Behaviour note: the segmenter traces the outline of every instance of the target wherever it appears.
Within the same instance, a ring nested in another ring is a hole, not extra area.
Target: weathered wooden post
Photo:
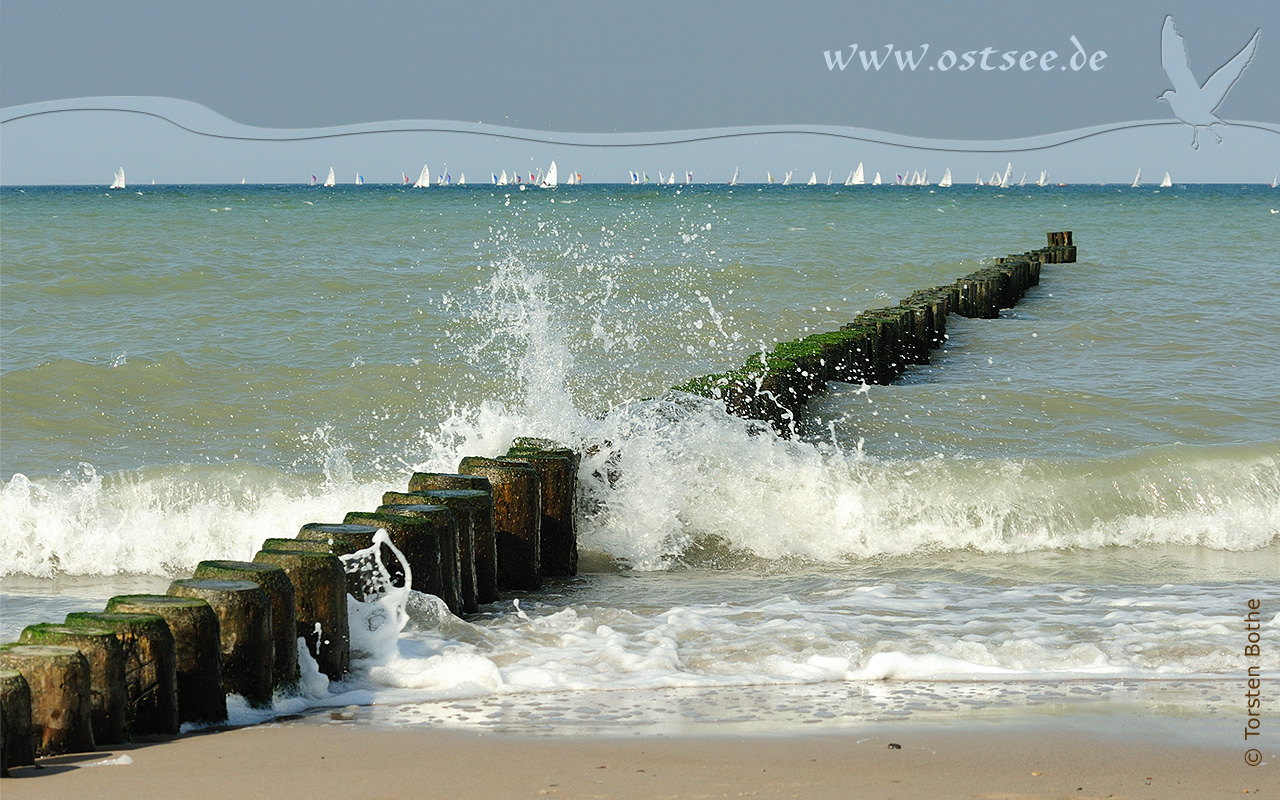
[[[0,777],[9,777],[9,767],[34,765],[35,761],[35,748],[32,729],[31,689],[19,670],[0,667]]]
[[[348,525],[340,523],[309,523],[302,526],[297,536],[297,540],[321,541],[330,545],[330,551],[336,555],[345,555],[370,546],[378,528],[362,525]]]
[[[449,585],[446,590],[451,596],[456,595],[458,604],[455,613],[473,613],[478,610],[475,588],[475,562],[473,526],[469,515],[459,516],[451,506],[433,502],[426,497],[410,503],[385,503],[377,508],[375,513],[434,519],[440,524],[441,540],[440,565],[442,577],[447,575]]]
[[[260,585],[270,602],[273,649],[272,683],[277,688],[290,686],[298,680],[299,672],[297,653],[297,625],[293,587],[283,569],[275,565],[241,561],[212,560],[199,562],[193,576],[197,579],[250,581]]]
[[[542,586],[540,537],[541,517],[541,492],[537,473],[529,462],[499,460],[472,456],[462,459],[458,472],[487,478],[492,487],[495,511],[495,526],[498,560],[498,588],[536,589]]]
[[[127,700],[125,682],[125,658],[123,648],[111,629],[104,627],[79,626],[75,627],[50,623],[41,623],[25,627],[17,641],[22,644],[74,647],[86,657],[90,672],[90,691],[91,719],[95,744],[120,744],[128,741],[127,715]]]
[[[220,635],[223,683],[227,692],[242,695],[252,706],[270,705],[272,697],[274,652],[270,600],[258,584],[249,581],[181,579],[171,582],[168,592],[171,596],[204,600],[216,612]]]
[[[545,445],[527,443],[530,440],[518,440],[509,450],[506,458],[530,463],[538,474],[541,493],[541,512],[540,543],[542,572],[544,576],[572,576],[577,574],[577,540],[576,523],[577,501],[577,475],[581,456],[571,449],[559,447],[550,442]]]
[[[471,489],[491,492],[492,488],[487,478],[481,475],[476,475],[457,473],[416,472],[411,475],[408,485],[408,491],[412,493],[432,490],[455,489]]]
[[[79,650],[72,647],[10,643],[0,647],[0,668],[14,669],[21,673],[30,690],[31,713],[31,727],[36,757],[42,757],[95,750],[92,728],[89,663]]]
[[[391,541],[402,553],[413,576],[414,589],[439,596],[454,614],[462,613],[460,560],[457,525],[448,509],[440,506],[415,506],[412,515],[403,511],[409,507],[403,505],[398,513],[376,512],[351,512],[344,516],[344,523],[376,526],[386,530]],[[387,564],[393,578],[403,585],[403,575],[398,575],[399,565]]]
[[[337,556],[326,553],[315,553],[298,550],[262,550],[255,555],[254,562],[281,566],[287,574],[294,590],[297,636],[304,639],[321,672],[335,680],[340,679],[350,668],[350,638],[346,602],[346,577],[342,563]]]
[[[497,600],[497,556],[494,529],[494,507],[492,494],[488,490],[458,489],[443,489],[412,493],[384,493],[384,502],[400,504],[411,498],[417,498],[418,502],[448,507],[453,512],[461,531],[464,526],[469,529],[472,546],[472,571],[463,566],[464,608],[466,604],[468,573],[471,573],[472,585],[471,589],[475,604],[485,604]]]
[[[156,614],[164,619],[174,639],[176,681],[180,722],[216,723],[227,720],[224,684],[222,674],[218,617],[212,607],[202,599],[177,597],[166,595],[127,595],[110,598],[105,609],[109,613]]]
[[[125,653],[125,675],[129,730],[132,737],[155,734],[170,735],[178,733],[180,727],[177,692],[175,643],[171,631],[163,618],[155,614],[137,613],[75,612],[67,615],[66,624],[71,626],[86,625],[107,627],[113,630]]]

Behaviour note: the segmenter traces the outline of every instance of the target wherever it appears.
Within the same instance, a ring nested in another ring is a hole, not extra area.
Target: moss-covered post
[[[294,590],[297,636],[304,639],[321,672],[334,680],[340,679],[350,668],[350,639],[346,600],[346,576],[341,560],[333,554],[307,552],[299,550],[262,550],[255,555],[254,562],[281,566],[287,574]]]
[[[19,637],[19,643],[24,644],[74,647],[86,657],[90,671],[91,719],[95,743],[99,745],[124,743],[128,741],[125,659],[123,648],[111,629],[104,627],[79,626],[75,627],[50,623],[41,623],[25,627]]]
[[[156,614],[164,619],[174,639],[179,722],[215,723],[227,720],[224,684],[222,674],[218,617],[212,607],[202,599],[140,594],[112,597],[105,608],[108,613],[129,613]]]
[[[348,525],[340,523],[308,523],[302,526],[297,536],[298,540],[320,541],[329,544],[331,552],[336,555],[345,555],[370,546],[377,529],[371,526],[357,525]]]
[[[445,506],[452,510],[461,530],[464,525],[470,529],[472,545],[472,573],[474,600],[477,605],[497,601],[497,556],[494,529],[494,507],[492,494],[489,490],[455,489],[442,489],[410,494],[404,493],[387,493],[384,497],[384,502],[388,501],[388,495],[395,495],[392,500],[403,498],[417,498],[417,502]],[[464,563],[463,570],[464,594],[464,608],[466,604],[465,594],[468,572]]]
[[[541,588],[542,582],[540,537],[541,519],[541,491],[537,473],[529,462],[499,460],[472,456],[462,459],[458,473],[486,477],[491,485],[494,499],[496,543],[498,558],[498,587],[527,590]]]
[[[397,512],[350,512],[344,518],[344,523],[376,526],[385,529],[394,546],[402,552],[413,577],[413,588],[440,597],[454,614],[462,613],[460,557],[457,544],[458,536],[457,525],[448,509],[440,506],[396,506]],[[396,564],[387,564],[398,585],[403,585],[403,576],[397,574],[400,567]]]
[[[128,704],[128,726],[132,737],[143,735],[170,735],[178,733],[180,725],[177,694],[175,639],[165,621],[160,615],[145,613],[75,612],[67,615],[66,624],[71,626],[86,625],[107,627],[113,630],[125,653],[125,679]]]
[[[19,670],[8,668],[0,668],[0,777],[9,777],[9,767],[34,765],[35,759],[35,748],[32,731],[31,689]]]
[[[469,514],[460,516],[452,507],[423,498],[417,502],[407,503],[385,503],[376,509],[376,513],[431,519],[438,523],[440,536],[440,568],[448,596],[457,598],[457,607],[449,606],[454,613],[474,613],[478,608],[475,590],[475,572],[474,533]]]
[[[200,562],[192,576],[197,579],[210,580],[235,580],[250,581],[259,585],[267,595],[271,608],[271,625],[273,640],[273,650],[272,683],[277,688],[290,686],[298,680],[299,672],[297,653],[297,625],[293,587],[283,569],[275,565],[241,561],[213,560]]]
[[[223,683],[227,692],[240,694],[253,706],[267,706],[272,700],[272,672],[274,653],[270,600],[258,584],[249,581],[181,579],[171,582],[167,593],[172,596],[205,600],[217,615],[220,635]]]
[[[408,492],[418,492],[434,490],[455,489],[469,489],[487,491],[491,491],[492,487],[485,476],[457,473],[415,472],[410,478],[408,485]],[[389,502],[384,499],[384,503]]]
[[[19,671],[30,689],[31,711],[31,725],[36,757],[43,757],[95,750],[92,728],[89,664],[77,648],[70,647],[11,643],[0,647],[0,667]]]
[[[572,576],[577,574],[577,536],[576,525],[577,503],[577,475],[581,456],[571,449],[552,446],[541,447],[514,443],[507,453],[507,459],[528,461],[538,474],[541,491],[541,517],[540,540],[542,572],[544,576]]]

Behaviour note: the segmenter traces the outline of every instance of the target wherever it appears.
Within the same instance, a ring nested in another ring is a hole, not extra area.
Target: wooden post
[[[478,475],[488,479],[492,487],[495,511],[495,526],[498,560],[498,587],[529,590],[540,588],[542,584],[540,537],[541,513],[541,491],[537,473],[529,462],[511,461],[477,457],[465,457],[458,468],[461,474]]]
[[[258,551],[253,562],[280,566],[287,574],[294,590],[297,636],[304,639],[321,672],[334,680],[340,679],[350,668],[350,638],[346,602],[346,576],[340,559],[336,555],[295,550]]]
[[[91,718],[95,744],[100,745],[128,742],[127,699],[125,683],[125,658],[123,649],[111,628],[84,626],[74,627],[52,623],[41,623],[25,627],[17,641],[22,644],[74,647],[84,655],[89,665]]]
[[[452,507],[423,498],[417,503],[385,503],[377,508],[376,513],[436,519],[445,527],[452,525],[453,541],[449,542],[448,531],[442,541],[440,557],[442,575],[457,569],[456,575],[451,575],[459,600],[458,613],[474,613],[478,608],[475,586],[475,566],[474,531],[469,514],[459,515]],[[454,592],[454,588],[449,588],[450,595]]]
[[[350,512],[344,518],[345,523],[375,526],[385,529],[393,544],[402,552],[413,575],[413,588],[440,597],[454,614],[461,613],[462,607],[460,590],[461,570],[457,544],[457,526],[448,510],[439,506],[432,506],[438,511],[428,511],[426,507],[418,506],[419,511],[412,516],[402,513],[370,512]],[[397,575],[398,565],[388,564],[393,578],[403,585],[403,576]]]
[[[167,595],[127,595],[110,598],[106,607],[107,613],[129,613],[156,614],[164,619],[174,639],[179,722],[214,723],[225,721],[227,716],[220,650],[220,633],[217,614],[204,599],[172,597]]]
[[[128,726],[132,737],[151,734],[166,735],[178,734],[180,725],[177,694],[176,658],[174,638],[165,620],[157,614],[140,613],[76,612],[67,615],[66,624],[71,626],[86,625],[108,627],[114,631],[124,650]]]
[[[306,540],[326,542],[330,545],[330,552],[336,555],[345,555],[370,546],[377,529],[371,526],[359,525],[349,525],[338,523],[309,523],[302,526],[297,536],[297,540]]]
[[[283,569],[275,565],[241,561],[200,561],[193,575],[195,579],[251,581],[261,586],[270,603],[273,646],[272,684],[277,688],[290,686],[298,680],[299,672],[297,653],[297,625],[293,587]]]
[[[14,669],[21,673],[30,690],[31,712],[31,726],[36,757],[43,757],[95,750],[92,728],[89,664],[80,651],[72,647],[10,643],[0,647],[0,668]]]
[[[250,581],[182,579],[170,583],[168,594],[175,597],[205,600],[217,615],[220,635],[223,683],[227,692],[242,695],[253,706],[269,706],[272,698],[272,672],[274,653],[270,600],[259,585]]]
[[[576,530],[578,454],[565,448],[539,449],[512,446],[504,460],[525,461],[531,464],[538,475],[541,492],[541,520],[540,535],[541,567],[544,576],[572,576],[577,574],[577,534]]]
[[[486,476],[455,473],[414,472],[408,483],[408,492],[414,492],[449,489],[469,489],[487,491],[492,491]]]
[[[461,528],[464,524],[470,527],[473,546],[474,580],[475,600],[477,604],[491,603],[498,599],[497,590],[497,555],[494,528],[494,506],[492,493],[488,490],[456,489],[444,489],[399,496],[417,497],[420,502],[445,506],[451,509]],[[464,587],[466,579],[466,571],[464,567]]]
[[[19,670],[8,668],[0,668],[0,777],[9,777],[9,767],[34,765],[35,761],[35,748],[32,729],[31,689]]]

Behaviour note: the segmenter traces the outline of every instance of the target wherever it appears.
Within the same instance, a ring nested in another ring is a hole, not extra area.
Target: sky
[[[0,0],[0,184],[99,182],[126,159],[134,173],[175,181],[299,180],[341,158],[343,180],[364,169],[374,181],[396,180],[416,162],[451,163],[481,175],[555,157],[556,149],[513,142],[499,148],[467,136],[369,134],[330,148],[275,143],[231,151],[207,137],[130,114],[72,112],[78,98],[142,98],[169,119],[192,103],[241,126],[246,139],[269,129],[293,131],[423,120],[501,126],[555,139],[700,129],[825,128],[881,132],[881,144],[896,137],[966,143],[1033,139],[1101,125],[1112,146],[1099,151],[1055,145],[1023,160],[1028,169],[1100,171],[1115,147],[1134,147],[1130,164],[1153,152],[1189,179],[1243,180],[1280,170],[1280,3],[1243,0],[1230,3],[1001,0],[865,2],[584,2],[352,3],[327,0],[198,4],[129,0],[110,2]],[[753,174],[769,171],[841,171],[874,154],[890,171],[933,166],[935,177],[947,158],[924,158],[919,147],[896,150],[770,134],[765,140],[739,136],[714,148],[610,149],[610,157],[569,148],[562,157],[589,165],[598,180],[622,180],[630,168],[716,175],[739,163]],[[1214,128],[1226,141],[1192,150],[1189,126],[1147,129],[1148,137],[1119,136],[1126,123],[1177,119],[1158,95],[1171,85],[1161,63],[1161,26],[1173,14],[1194,75],[1203,82],[1260,31],[1258,50],[1217,111],[1225,121],[1261,123],[1262,129]],[[955,170],[984,169],[994,158],[955,158]],[[40,118],[21,113],[31,103],[48,112]],[[217,173],[214,159],[235,159]]]

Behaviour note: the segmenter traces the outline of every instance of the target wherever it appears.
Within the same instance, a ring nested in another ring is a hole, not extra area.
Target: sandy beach
[[[1265,749],[1261,766],[1247,766],[1243,746],[1231,746],[1220,729],[1201,736],[1202,722],[1133,715],[1078,717],[983,725],[940,725],[908,720],[880,723],[832,735],[566,736],[539,737],[376,726],[349,722],[336,713],[245,728],[204,733],[43,761],[41,769],[19,768],[1,785],[6,798],[90,797],[115,798],[341,797],[348,800],[397,796],[432,798],[719,798],[726,797],[859,798],[1205,798],[1277,794],[1276,751]]]

